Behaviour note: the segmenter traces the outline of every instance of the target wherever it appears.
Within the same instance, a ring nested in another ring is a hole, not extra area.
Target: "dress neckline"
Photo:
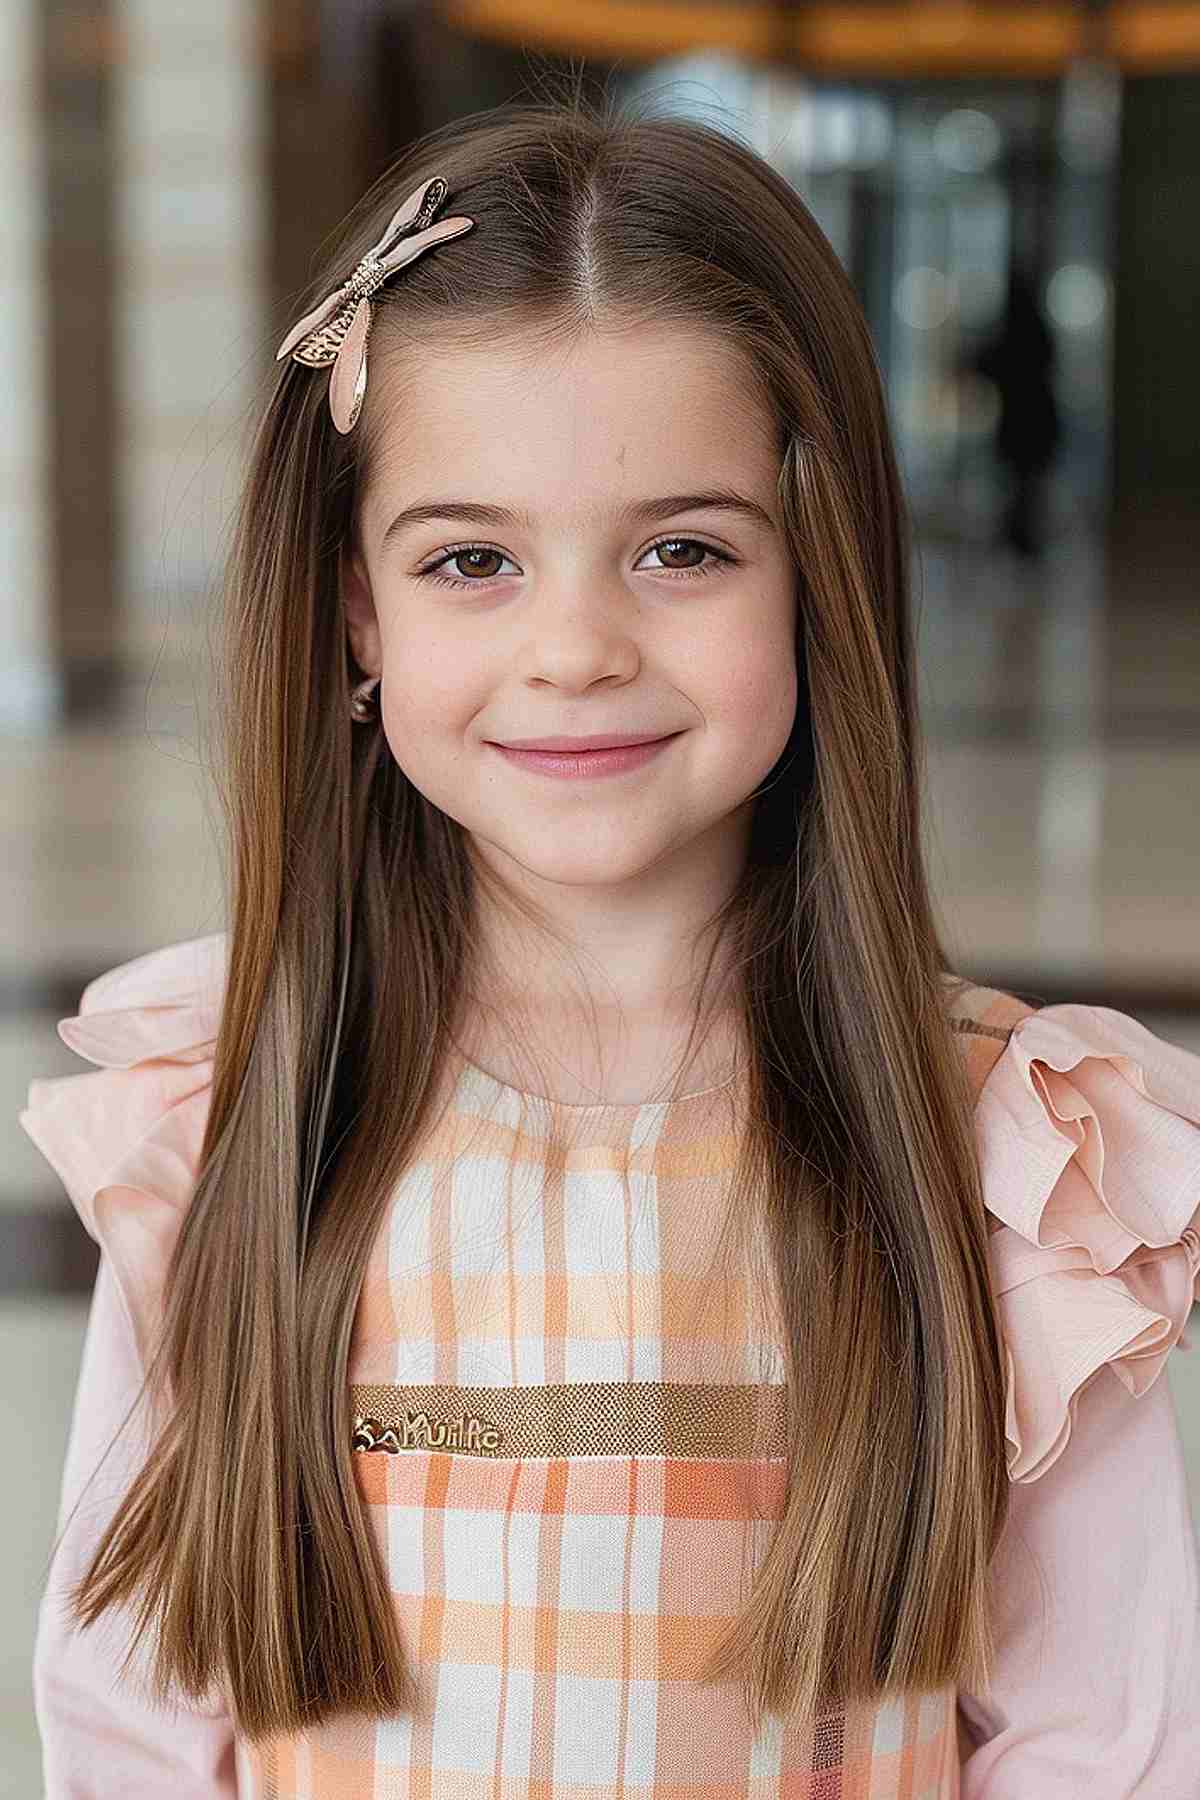
[[[631,1115],[646,1111],[661,1112],[710,1097],[732,1086],[744,1069],[744,1059],[739,1059],[732,1072],[724,1081],[666,1099],[623,1102],[601,1100],[581,1103],[563,1101],[517,1088],[484,1069],[470,1058],[452,1036],[449,1044],[461,1071],[490,1091],[548,1114],[565,1113],[574,1118]]]

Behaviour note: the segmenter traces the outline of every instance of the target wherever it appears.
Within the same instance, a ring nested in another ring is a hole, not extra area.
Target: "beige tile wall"
[[[0,264],[0,336],[4,358],[4,397],[0,412],[0,729],[34,728],[55,716],[58,690],[50,658],[47,576],[46,370],[42,321],[46,300],[43,260],[42,123],[37,102],[37,0],[5,0],[0,7],[0,210],[4,241]]]
[[[118,0],[123,48],[116,93],[118,325],[122,546],[126,649],[141,664],[163,652],[186,654],[202,630],[209,595],[233,508],[256,390],[271,356],[264,339],[265,99],[256,34],[257,9],[247,0]]]

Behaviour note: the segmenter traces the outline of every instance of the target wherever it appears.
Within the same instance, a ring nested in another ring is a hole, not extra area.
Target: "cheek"
[[[749,584],[703,644],[703,706],[710,726],[737,739],[743,750],[756,757],[759,747],[766,753],[777,740],[780,746],[787,741],[795,716],[798,688],[795,636],[798,623],[795,577],[788,566],[765,570],[760,580]]]
[[[420,755],[423,744],[427,750],[445,736],[460,736],[486,698],[487,689],[483,669],[476,670],[469,648],[460,639],[443,645],[427,633],[406,639],[394,629],[384,640],[382,655],[383,717],[393,749],[401,741]]]
[[[794,644],[790,636],[771,634],[763,639],[729,645],[722,656],[718,682],[713,683],[709,724],[766,754],[786,742],[795,716],[798,688]]]

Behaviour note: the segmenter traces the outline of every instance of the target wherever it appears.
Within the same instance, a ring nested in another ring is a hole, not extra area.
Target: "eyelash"
[[[457,589],[486,588],[488,580],[447,576],[438,572],[443,565],[451,561],[458,555],[474,551],[496,550],[491,544],[471,542],[453,546],[434,562],[426,565],[416,571],[418,578],[428,579],[442,586]],[[717,565],[731,565],[736,559],[699,539],[672,534],[659,539],[646,548],[645,554],[667,544],[696,544],[716,560],[716,564],[701,564],[689,569],[660,570],[669,576],[682,579],[705,578],[717,572]]]

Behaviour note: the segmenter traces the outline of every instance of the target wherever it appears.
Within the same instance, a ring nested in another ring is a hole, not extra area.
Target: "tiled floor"
[[[1137,1015],[1150,1029],[1200,1052],[1200,644],[1188,581],[1156,582],[1106,598],[1092,552],[1065,544],[1040,572],[926,545],[918,601],[921,692],[928,739],[928,861],[952,960],[964,972],[1028,990],[1098,1000],[1115,991],[1147,996]],[[0,1208],[70,1210],[65,1196],[15,1121],[30,1076],[80,1069],[53,1029],[75,997],[45,983],[79,979],[165,941],[212,931],[222,924],[218,816],[206,772],[202,660],[198,651],[178,668],[163,664],[131,686],[128,705],[112,724],[71,730],[53,741],[5,744],[6,780],[0,788],[0,859],[6,956],[0,967],[0,1143]],[[26,1293],[0,1302],[0,1414],[12,1455],[1,1499],[0,1618],[0,1795],[37,1800],[40,1764],[29,1696],[29,1657],[87,1304],[85,1297]],[[1200,1329],[1193,1323],[1196,1351],[1176,1353],[1169,1366],[1200,1521]]]

